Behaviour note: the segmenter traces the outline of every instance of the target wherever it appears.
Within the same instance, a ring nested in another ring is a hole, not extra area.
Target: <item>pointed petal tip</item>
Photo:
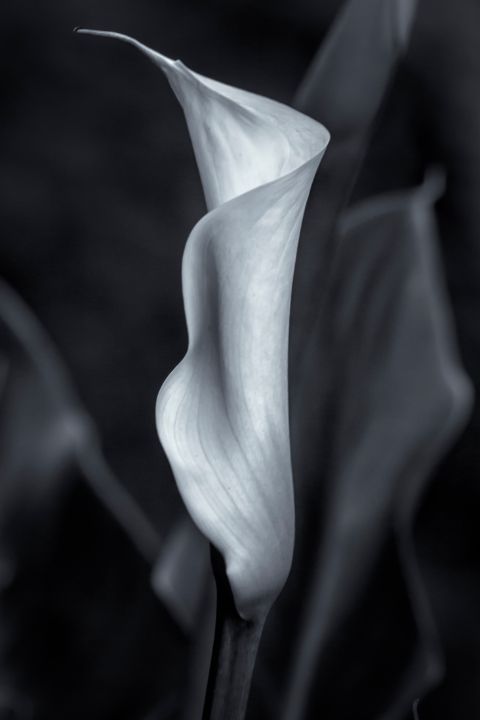
[[[75,26],[72,31],[76,34],[83,34],[95,36],[106,37],[117,37],[121,39],[128,39],[128,38],[117,33],[106,31],[92,29],[86,28],[79,26]]]
[[[105,37],[112,37],[132,41],[129,37],[116,32],[99,30],[81,27],[82,26],[75,26],[72,31],[79,34],[86,34]]]
[[[161,67],[162,70],[175,65],[175,61],[157,52],[135,39],[125,34],[112,31],[97,30],[84,28],[76,26],[72,31],[78,34],[84,34],[115,39],[125,42],[135,47]]]

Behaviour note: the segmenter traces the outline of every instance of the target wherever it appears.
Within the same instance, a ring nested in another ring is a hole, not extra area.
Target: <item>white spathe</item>
[[[186,506],[198,527],[223,555],[237,610],[245,618],[252,618],[268,609],[281,589],[290,570],[294,541],[294,511],[288,412],[288,342],[291,289],[300,228],[311,184],[330,137],[321,124],[282,104],[205,78],[127,37],[112,33],[95,33],[127,40],[144,52],[164,72],[184,110],[209,210],[191,232],[183,256],[182,279],[189,344],[187,353],[162,386],[157,400],[156,417],[158,432]]]

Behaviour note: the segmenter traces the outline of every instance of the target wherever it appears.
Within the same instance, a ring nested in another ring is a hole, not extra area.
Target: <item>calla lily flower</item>
[[[189,342],[187,354],[166,380],[158,396],[156,415],[158,432],[186,506],[199,529],[222,554],[236,608],[243,618],[250,619],[267,611],[284,584],[290,569],[294,539],[294,513],[289,431],[287,365],[291,288],[300,228],[311,184],[330,137],[326,129],[319,123],[285,105],[206,78],[127,37],[112,33],[96,33],[130,41],[162,69],[184,110],[209,211],[190,233],[183,258],[182,281]]]

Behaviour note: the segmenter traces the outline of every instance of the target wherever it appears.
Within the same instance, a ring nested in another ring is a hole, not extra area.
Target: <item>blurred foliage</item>
[[[160,535],[145,554],[125,517],[92,480],[93,467],[72,460],[80,436],[91,448],[92,426],[74,395],[67,392],[70,426],[55,414],[45,421],[45,397],[15,423],[11,414],[37,396],[37,380],[25,360],[11,359],[13,345],[3,328],[0,347],[1,469],[12,451],[20,462],[13,475],[1,474],[0,716],[24,718],[164,718],[176,716],[186,668],[187,640],[150,589],[150,567],[155,551],[184,514],[154,430],[153,405],[160,382],[181,357],[186,343],[179,276],[184,239],[204,211],[200,186],[182,116],[154,69],[128,47],[99,44],[70,34],[75,24],[128,32],[210,76],[289,102],[340,2],[275,4],[269,0],[194,3],[190,0],[82,3],[78,0],[36,5],[20,0],[0,7],[1,75],[0,148],[1,274],[25,299],[53,338],[102,437],[108,462]],[[293,348],[300,348],[320,305],[344,278],[322,265],[329,255],[314,242],[322,226],[333,239],[338,211],[348,202],[419,184],[427,167],[436,163],[446,170],[446,190],[436,209],[442,258],[463,361],[476,389],[480,382],[480,243],[480,95],[479,0],[420,0],[410,45],[366,131],[327,157],[310,202],[300,253],[297,286],[307,288],[308,301],[294,308]],[[477,403],[467,431],[430,481],[414,523],[416,553],[445,664],[444,681],[418,705],[421,720],[471,719],[480,715],[479,571],[479,412]],[[393,690],[403,686],[418,636],[404,562],[393,533],[392,512],[368,575],[354,591],[351,572],[332,606],[336,632],[326,639],[305,718],[328,712],[328,718],[410,718],[408,693],[392,706]],[[304,591],[300,578],[309,577],[318,548],[314,543],[292,576],[267,633],[257,672],[251,717],[276,718],[291,671],[289,661]],[[430,230],[423,240],[385,215],[378,226],[390,237],[400,258],[398,267],[388,255],[358,257],[354,262],[374,265],[363,278],[381,276],[387,299],[392,289],[381,269],[395,276],[409,303],[407,274],[433,241]],[[314,460],[312,478],[323,476],[307,505],[318,538],[328,525],[332,491]],[[362,355],[354,340],[344,361],[354,371]],[[299,513],[299,558],[309,536],[301,537],[308,520]],[[319,371],[317,403],[332,391]],[[5,394],[12,367],[17,375],[15,400]],[[40,460],[25,450],[27,437],[35,438]],[[363,241],[373,248],[377,236],[367,224]],[[361,304],[351,305],[359,314],[354,330],[361,333]],[[102,461],[100,475],[116,482]],[[383,368],[382,343],[374,360]],[[423,332],[419,332],[418,347],[425,352]],[[55,361],[54,377],[64,373]],[[344,261],[359,239],[352,239]]]
[[[169,715],[179,704],[182,660],[185,646],[181,632],[160,604],[149,584],[151,563],[158,549],[158,537],[109,471],[102,458],[90,420],[79,405],[58,357],[28,309],[5,284],[0,283],[0,360],[2,368],[0,402],[0,716],[7,718],[139,718],[161,699]],[[164,666],[165,645],[168,649],[169,664]]]

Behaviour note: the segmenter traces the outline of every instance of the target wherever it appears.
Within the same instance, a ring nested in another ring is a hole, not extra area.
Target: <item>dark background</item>
[[[35,311],[63,357],[83,403],[97,425],[109,464],[165,537],[183,511],[154,427],[154,402],[160,384],[184,353],[186,342],[180,280],[181,257],[187,235],[205,210],[201,187],[182,113],[163,75],[133,48],[110,40],[74,35],[73,26],[121,31],[213,78],[289,103],[340,2],[301,1],[278,4],[270,0],[194,3],[163,0],[31,3],[21,0],[0,6],[1,105],[0,112],[0,274]],[[56,657],[44,687],[56,676],[64,689],[61,701],[53,688],[40,692],[42,711],[34,715],[24,703],[4,711],[4,718],[145,717],[146,707],[155,706],[155,674],[165,667],[162,687],[174,686],[184,662],[185,639],[148,592],[149,568],[139,560],[105,510],[98,507],[87,490],[75,490],[50,545],[78,548],[76,556],[53,552],[43,631],[26,627],[23,654],[32,656],[31,641],[36,637],[38,657],[30,663],[35,675],[45,658]],[[480,196],[479,5],[477,0],[421,0],[411,48],[389,99],[355,195],[360,196],[417,181],[428,163],[439,162],[447,169],[447,195],[438,207],[443,257],[464,362],[477,387],[480,367],[478,319]],[[433,718],[473,718],[480,705],[476,683],[479,590],[477,544],[479,438],[477,409],[467,432],[430,491],[422,509],[419,536],[444,638],[455,648],[454,689],[439,696]],[[84,662],[92,664],[102,643],[109,649],[96,672],[65,662],[65,675],[58,674],[68,651],[57,643],[65,634],[56,624],[67,595],[52,609],[58,573],[73,567],[78,571],[67,622],[81,635],[86,631]],[[26,599],[22,623],[39,610],[29,588],[19,596]],[[175,698],[166,697],[164,708],[151,718],[175,717]],[[123,705],[124,689],[115,704],[108,697],[131,682],[136,692]],[[130,630],[121,649],[110,640],[128,623]],[[78,629],[78,617],[93,606],[93,621]],[[133,670],[128,658],[144,658],[140,669]],[[45,580],[45,568],[39,559],[35,571]],[[84,533],[90,541],[79,547],[78,536]],[[8,682],[0,677],[0,701]],[[103,568],[112,567],[107,584]],[[132,627],[132,617],[145,619]],[[78,587],[88,588],[79,600]]]

